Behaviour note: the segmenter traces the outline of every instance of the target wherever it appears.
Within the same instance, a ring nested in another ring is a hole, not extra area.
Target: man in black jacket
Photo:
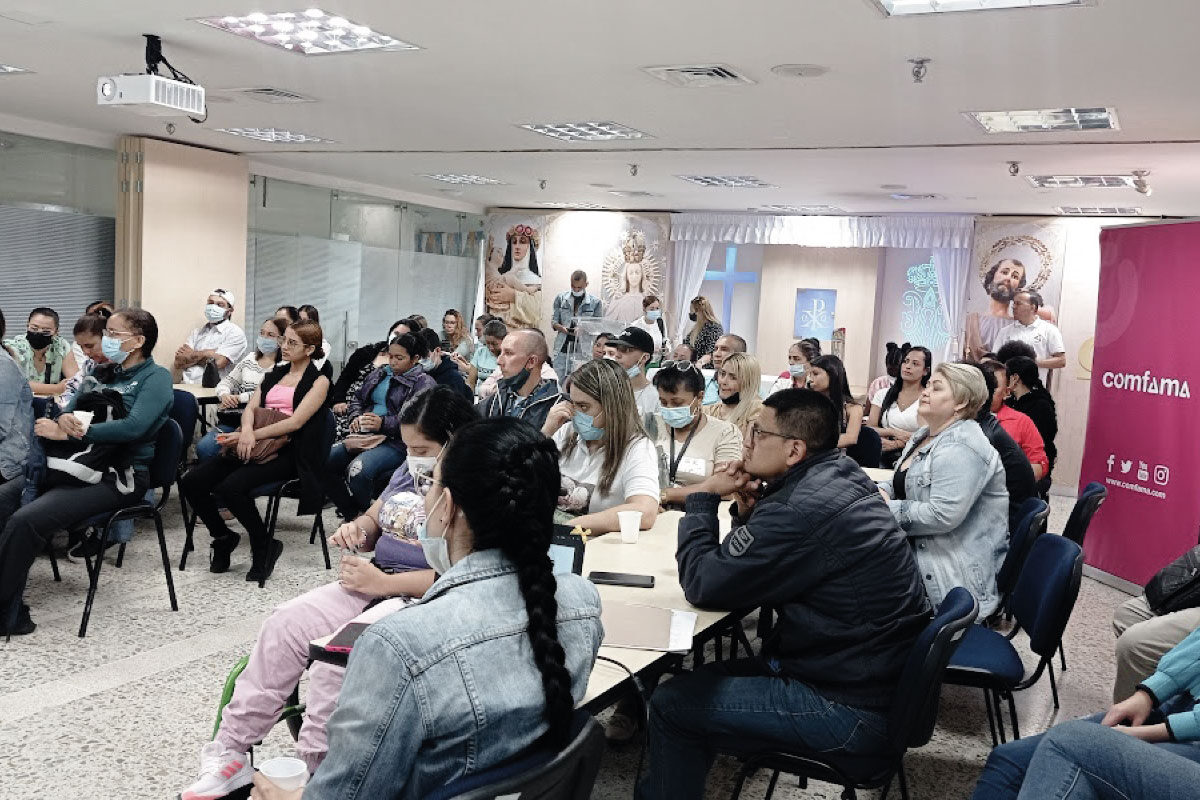
[[[431,328],[424,328],[416,334],[423,338],[429,349],[429,355],[422,364],[426,373],[439,385],[445,385],[461,394],[467,401],[473,401],[473,393],[467,385],[462,373],[449,356],[445,354],[441,347],[441,340],[437,333]]]
[[[1019,522],[1019,509],[1026,499],[1039,496],[1037,482],[1029,458],[992,412],[990,404],[985,404],[977,414],[976,421],[1000,457],[1004,468],[1009,501],[1009,533],[1013,531]],[[995,367],[991,362],[974,365],[981,371],[986,384],[989,398],[994,397],[997,387]]]
[[[652,697],[649,738],[650,768],[637,793],[638,800],[703,798],[706,774],[716,750],[746,745],[808,748],[815,752],[878,753],[886,747],[887,716],[903,665],[914,642],[930,618],[930,606],[909,545],[871,479],[837,448],[838,417],[828,398],[808,389],[787,389],[768,397],[744,444],[744,460],[694,486],[678,529],[677,564],[686,599],[695,606],[728,609],[762,606],[775,607],[780,617],[759,658],[715,664],[665,682]],[[718,537],[718,506],[722,495],[735,494],[733,529],[722,543]]]

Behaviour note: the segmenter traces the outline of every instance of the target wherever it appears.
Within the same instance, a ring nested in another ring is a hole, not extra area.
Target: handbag
[[[289,441],[290,437],[284,436],[257,440],[248,459],[248,463],[260,464],[270,462],[278,456],[279,452]],[[288,419],[288,415],[279,410],[259,407],[254,409],[253,430],[257,430],[278,422]],[[222,444],[222,454],[228,456],[236,456],[238,446],[234,443]]]
[[[380,445],[388,438],[382,434],[370,434],[352,433],[345,438],[342,443],[345,449],[349,453],[360,453],[374,448]]]
[[[1177,559],[1160,570],[1145,586],[1145,594],[1151,610],[1157,615],[1164,614],[1200,606],[1200,545],[1192,548]]]

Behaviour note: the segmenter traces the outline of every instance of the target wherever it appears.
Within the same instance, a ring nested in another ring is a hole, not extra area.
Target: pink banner
[[[1110,496],[1092,522],[1085,541],[1086,562],[1109,573],[1143,585],[1158,570],[1197,543],[1200,526],[1200,456],[1197,446],[1200,423],[1200,384],[1200,345],[1197,340],[1197,303],[1200,299],[1200,223],[1176,223],[1108,229],[1101,233],[1101,266],[1089,416],[1080,487],[1094,480],[1105,485]]]

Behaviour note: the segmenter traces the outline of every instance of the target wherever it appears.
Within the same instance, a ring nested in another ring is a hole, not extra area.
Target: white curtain
[[[932,259],[937,278],[943,316],[950,334],[941,361],[956,361],[960,357],[963,347],[962,337],[965,324],[964,314],[969,276],[971,269],[971,250],[969,246],[953,248],[933,248]]]
[[[681,341],[684,334],[692,324],[688,317],[690,300],[699,295],[714,245],[713,241],[684,240],[675,242],[673,248],[674,268],[670,285],[669,309],[673,316],[675,324],[674,329],[667,331],[672,343],[676,344]]]
[[[843,216],[778,216],[743,214],[682,213],[672,215],[671,240],[677,243],[698,241],[715,243],[796,245],[809,247],[898,248],[969,248],[973,230],[973,217],[969,215],[910,215],[857,217]]]

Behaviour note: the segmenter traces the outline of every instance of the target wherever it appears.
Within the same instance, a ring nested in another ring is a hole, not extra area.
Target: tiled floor
[[[0,646],[0,800],[91,798],[170,798],[194,777],[200,745],[211,735],[215,707],[225,675],[236,660],[249,650],[263,617],[275,604],[333,578],[322,567],[319,547],[307,544],[308,522],[296,520],[285,502],[280,535],[287,545],[274,575],[263,590],[242,580],[250,558],[245,544],[234,554],[234,568],[224,576],[207,573],[205,551],[193,555],[186,573],[174,572],[181,611],[170,613],[153,529],[139,531],[119,571],[107,560],[87,638],[76,637],[86,586],[83,565],[62,561],[63,583],[53,583],[46,560],[36,562],[27,592],[38,631]],[[1054,722],[1102,709],[1108,702],[1113,670],[1111,613],[1126,595],[1086,578],[1067,636],[1068,671],[1060,676],[1061,711],[1054,713],[1046,680],[1017,697],[1023,732],[1038,732]],[[966,798],[990,746],[980,693],[948,687],[944,692],[937,731],[931,744],[909,756],[907,764],[914,798]],[[593,797],[629,799],[640,748],[635,744],[608,751]],[[834,787],[817,784],[800,791],[793,781],[781,781],[776,798],[839,797]],[[735,774],[730,764],[719,760],[710,777],[710,798],[728,797]],[[177,564],[183,531],[174,500],[167,523],[170,553]],[[260,750],[260,757],[288,753],[291,745],[285,729],[277,728]],[[1050,530],[1061,530],[1070,503],[1056,497]],[[746,789],[747,798],[763,797],[767,780],[762,775]]]

